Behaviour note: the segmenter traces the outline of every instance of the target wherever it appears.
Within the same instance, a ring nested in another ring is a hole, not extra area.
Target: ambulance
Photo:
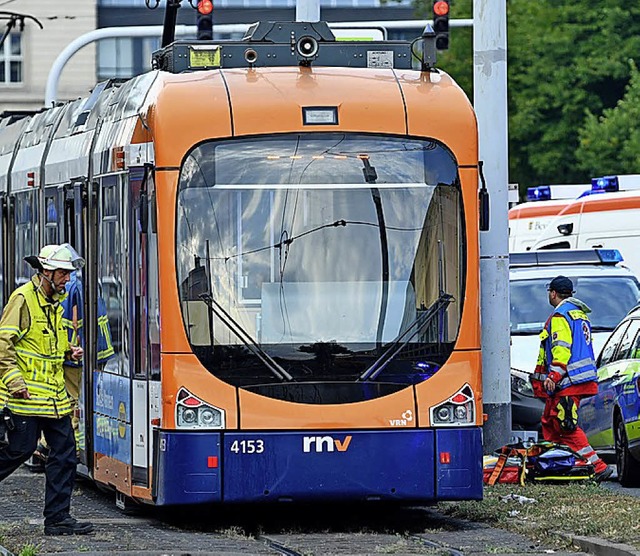
[[[625,263],[636,275],[640,276],[640,190],[622,191],[582,197],[571,202],[558,213],[528,248],[532,250],[570,249],[618,249],[622,254]]]
[[[515,206],[510,209],[508,214],[509,224],[509,252],[524,251],[530,249],[547,225],[572,201],[586,192],[590,192],[593,186],[586,184],[560,184],[556,185],[543,185],[527,188],[527,202]]]
[[[626,261],[635,264],[630,253],[625,253],[630,249],[618,244],[617,237],[624,237],[628,232],[627,228],[640,227],[630,222],[621,224],[622,233],[615,234],[616,240],[603,243],[595,242],[591,244],[581,241],[577,236],[579,226],[576,222],[575,213],[581,214],[584,202],[588,212],[579,219],[588,230],[593,226],[604,226],[603,231],[598,237],[607,237],[612,227],[607,220],[610,216],[633,217],[633,213],[625,212],[619,215],[609,213],[596,219],[597,224],[588,224],[595,218],[589,213],[601,210],[611,211],[611,199],[620,199],[625,206],[628,201],[622,201],[625,197],[624,192],[640,192],[640,174],[596,177],[591,180],[591,186],[578,185],[539,186],[528,190],[527,198],[532,201],[515,206],[509,212],[509,252],[517,252],[535,249],[576,248],[618,248],[622,251]],[[631,236],[636,240],[638,231]],[[640,275],[640,269],[634,271]],[[602,199],[598,203],[595,199]],[[565,223],[571,224],[565,227]]]
[[[520,204],[510,209],[508,214],[509,232],[509,252],[517,252],[529,250],[536,242],[551,221],[567,206],[574,200],[570,200],[544,201],[535,201]]]

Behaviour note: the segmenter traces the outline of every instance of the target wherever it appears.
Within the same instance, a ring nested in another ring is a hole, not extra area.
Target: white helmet
[[[37,257],[27,257],[25,260],[33,265],[35,261],[32,259],[37,259],[40,267],[45,270],[54,270],[59,269],[72,271],[81,269],[84,265],[85,261],[70,244],[65,243],[60,245],[50,244],[43,247]]]

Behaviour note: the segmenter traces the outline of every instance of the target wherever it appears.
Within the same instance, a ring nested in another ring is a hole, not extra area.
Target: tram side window
[[[24,257],[32,255],[37,253],[38,221],[36,196],[33,191],[15,193],[15,235],[16,240],[15,259],[16,266],[15,283],[16,288],[29,281],[33,273],[32,268],[24,261]]]
[[[45,225],[45,244],[59,244],[58,235],[58,210],[56,206],[56,193],[46,194],[45,203],[46,216]]]
[[[120,230],[117,184],[115,179],[105,180],[101,193],[100,209],[101,215],[100,237],[98,259],[99,293],[102,297],[106,311],[113,346],[115,354],[107,362],[104,370],[118,374],[122,374],[127,367],[123,357],[123,288],[122,279],[124,275],[122,267],[121,228]]]
[[[147,285],[148,291],[147,310],[149,346],[150,379],[155,380],[160,380],[160,321],[159,298],[158,254],[158,241],[157,234],[152,224],[147,235],[148,267]],[[155,195],[155,187],[153,175],[149,175],[147,183],[147,190],[150,198]],[[148,223],[155,222],[156,216],[152,213],[155,209],[155,203],[148,203]]]

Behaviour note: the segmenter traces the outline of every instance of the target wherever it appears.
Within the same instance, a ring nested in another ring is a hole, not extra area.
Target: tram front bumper
[[[482,448],[480,427],[463,428],[360,431],[247,432],[157,431],[155,458],[153,492],[156,505],[194,504],[218,502],[235,503],[333,501],[363,501],[372,500],[420,503],[442,500],[477,499],[482,498]]]

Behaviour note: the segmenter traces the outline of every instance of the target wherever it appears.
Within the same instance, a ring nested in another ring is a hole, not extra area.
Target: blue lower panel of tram
[[[377,500],[413,502],[454,499],[478,499],[482,497],[482,456],[481,433],[479,428],[463,429],[383,431],[325,431],[246,433],[230,433],[159,431],[157,439],[156,483],[155,492],[157,505],[188,504],[211,502],[253,502],[344,500]]]

